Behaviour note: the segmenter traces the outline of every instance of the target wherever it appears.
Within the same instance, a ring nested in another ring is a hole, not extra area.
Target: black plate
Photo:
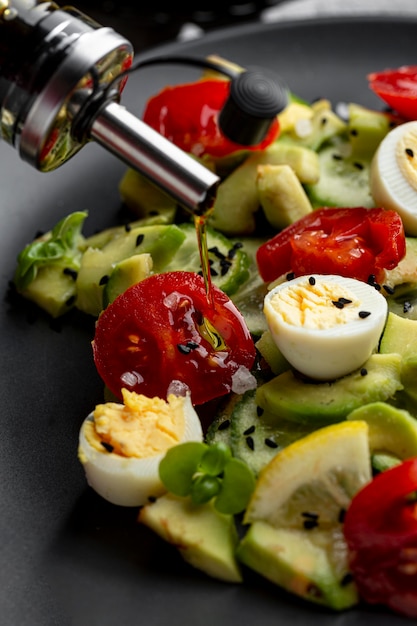
[[[229,626],[318,624],[330,626],[378,626],[408,623],[401,618],[364,607],[338,615],[302,602],[252,575],[243,586],[227,585],[208,578],[184,564],[176,551],[136,524],[136,511],[111,507],[86,487],[82,468],[77,459],[78,430],[83,419],[96,402],[102,401],[102,386],[93,366],[90,344],[94,324],[79,317],[53,324],[42,314],[34,316],[31,307],[24,307],[9,296],[8,283],[14,272],[16,254],[40,230],[45,230],[72,210],[89,209],[86,233],[116,222],[119,206],[117,184],[125,167],[93,144],[55,173],[39,174],[20,161],[14,150],[4,144],[0,146],[1,266],[3,305],[1,310],[0,515],[1,558],[0,563],[0,622],[5,626],[35,626],[60,625],[88,626],[118,624]],[[247,26],[215,32],[193,43],[166,45],[152,53],[220,54],[243,65],[263,65],[277,71],[297,94],[308,99],[325,96],[333,102],[353,100],[370,106],[379,104],[368,89],[366,76],[369,71],[415,62],[417,22],[412,20],[350,19]],[[165,84],[193,77],[191,69],[165,67],[142,70],[130,80],[125,103],[140,114],[146,97]]]

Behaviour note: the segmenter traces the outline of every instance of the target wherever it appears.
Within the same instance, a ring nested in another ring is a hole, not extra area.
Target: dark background
[[[77,8],[83,11],[104,26],[111,26],[118,32],[126,37],[134,44],[137,51],[141,51],[159,44],[176,38],[185,23],[192,23],[200,27],[205,33],[214,29],[256,20],[263,9],[279,4],[283,0],[227,1],[215,0],[211,2],[206,0],[196,0],[189,2],[185,2],[169,0],[150,0],[146,2],[134,0],[80,0],[72,3]]]

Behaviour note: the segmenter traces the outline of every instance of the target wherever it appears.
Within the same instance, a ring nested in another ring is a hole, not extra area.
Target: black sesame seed
[[[70,277],[74,280],[76,280],[78,275],[78,272],[72,268],[67,267],[63,269],[63,274],[66,275]]]
[[[300,514],[304,517],[310,519],[318,520],[319,516],[319,514],[314,512],[305,511]]]
[[[332,303],[335,307],[339,309],[343,309],[345,305],[344,304],[342,301],[338,300],[336,301],[332,301]]]
[[[295,273],[293,272],[289,272],[286,276],[286,280],[293,280],[295,277]]]
[[[351,300],[343,297],[339,297],[338,301],[343,304],[346,305],[352,303],[352,300]]]
[[[247,435],[253,434],[255,430],[255,425],[253,425],[249,427],[242,433],[246,436]]]
[[[221,252],[219,250],[217,246],[216,246],[209,248],[208,251],[213,254],[218,258],[220,259],[224,259],[226,258],[224,254]]]
[[[359,317],[362,319],[364,319],[370,316],[371,314],[371,312],[367,311],[360,311],[359,313]]]
[[[198,343],[192,341],[188,341],[186,345],[191,350],[197,349],[199,345]]]
[[[405,301],[403,305],[403,311],[404,313],[408,313],[412,310],[412,306],[411,302],[407,301]]]
[[[315,519],[305,519],[303,522],[303,526],[305,530],[311,530],[317,527],[318,527],[318,521]]]
[[[191,348],[187,345],[181,344],[177,344],[177,349],[183,354],[188,354],[191,352]]]
[[[313,286],[314,285],[316,284],[316,281],[314,277],[312,276],[310,276],[309,279],[309,284]]]
[[[354,137],[358,136],[358,132],[357,129],[352,128],[350,131],[350,135],[352,136],[356,136]]]
[[[342,508],[341,508],[339,513],[338,520],[339,523],[344,523],[345,518],[346,514],[346,509]]]
[[[337,153],[333,153],[332,158],[335,160],[340,160],[338,161],[342,160],[342,155],[341,155]]]
[[[262,407],[258,406],[256,408],[256,412],[258,417],[262,416],[264,412],[264,409]]]
[[[109,275],[106,275],[102,276],[99,282],[99,285],[102,286],[106,284],[109,280]]]
[[[376,284],[376,276],[375,274],[371,274],[368,276],[367,283],[372,286]]]
[[[341,587],[346,586],[351,583],[353,582],[353,575],[349,572],[343,576],[343,577],[340,583]]]
[[[274,449],[278,447],[278,445],[275,441],[270,438],[265,438],[264,442],[267,447],[272,448]]]
[[[229,419],[225,419],[224,421],[220,423],[217,430],[222,431],[228,429],[230,426],[230,421]]]
[[[112,445],[104,441],[102,441],[100,442],[103,448],[108,452],[113,452],[114,448]]]
[[[247,436],[249,437],[246,437],[246,443],[249,448],[249,449],[254,450],[255,446],[254,440],[251,436]]]
[[[320,121],[320,122],[322,126],[326,125],[328,121],[327,117],[322,117]]]
[[[411,148],[407,148],[406,147],[405,152],[408,156],[412,158],[413,156],[414,158],[414,152]]]
[[[366,376],[368,373],[367,369],[364,366],[362,369],[361,367],[360,374],[362,376]]]
[[[394,294],[395,290],[394,288],[388,285],[383,285],[383,288],[387,294],[392,295]]]
[[[230,261],[226,259],[221,259],[220,261],[220,265],[221,271],[220,269],[221,276],[225,276],[229,270],[231,266],[232,265]]]
[[[142,234],[138,234],[137,238],[136,239],[136,247],[142,244],[145,236],[142,232]]]
[[[124,227],[126,232],[129,233],[132,229],[131,225],[128,223],[126,223]]]
[[[211,268],[210,272],[213,277],[217,277],[218,276],[218,272],[215,269]]]
[[[149,497],[148,495],[148,499],[149,503],[153,503],[156,502],[157,498],[158,497],[150,495]]]
[[[363,170],[364,169],[364,165],[362,163],[358,162],[354,162],[353,164],[355,168],[359,170]]]

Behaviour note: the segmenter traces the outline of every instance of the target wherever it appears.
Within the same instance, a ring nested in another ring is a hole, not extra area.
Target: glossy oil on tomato
[[[212,286],[213,305],[209,304],[203,278],[191,272],[179,271],[153,275],[130,288],[103,311],[98,320],[93,345],[95,363],[98,371],[104,382],[115,395],[120,397],[122,386],[148,396],[166,397],[172,381],[179,381],[190,389],[193,404],[201,404],[231,391],[237,377],[248,375],[255,358],[254,344],[243,318],[232,302],[220,289]]]
[[[417,618],[417,457],[406,461],[378,475],[354,497],[345,517],[344,531],[349,550],[351,570],[361,596],[369,603],[388,605],[391,609],[412,617]]]
[[[229,81],[223,80],[203,80],[194,83],[184,84],[166,88],[148,101],[144,112],[143,119],[146,123],[172,142],[185,151],[199,157],[206,155],[214,157],[222,157],[240,150],[261,150],[265,148],[277,137],[279,129],[278,120],[274,121],[266,138],[255,146],[242,146],[231,141],[223,135],[218,125],[218,116],[225,103],[229,93]]]
[[[402,117],[406,120],[412,121],[417,119],[417,64],[410,66],[402,66],[396,69],[389,69],[379,72],[375,72],[368,75],[369,86],[380,98]]]
[[[405,255],[405,236],[402,221],[397,212],[374,208],[355,207],[353,208],[322,208],[314,211],[283,230],[270,240],[260,246],[257,253],[257,263],[261,277],[266,281],[272,281],[289,272],[293,272],[296,277],[311,273],[326,274],[334,274],[365,281],[373,274],[377,280],[383,269],[393,269]]]

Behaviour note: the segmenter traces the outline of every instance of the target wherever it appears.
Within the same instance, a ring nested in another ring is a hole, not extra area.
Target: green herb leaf
[[[18,290],[22,291],[35,279],[40,267],[59,263],[63,263],[77,271],[80,265],[81,253],[79,246],[83,239],[81,230],[88,213],[79,211],[68,215],[55,225],[53,229],[40,238],[27,245],[20,253],[17,258],[18,264],[14,278],[15,284]]]

